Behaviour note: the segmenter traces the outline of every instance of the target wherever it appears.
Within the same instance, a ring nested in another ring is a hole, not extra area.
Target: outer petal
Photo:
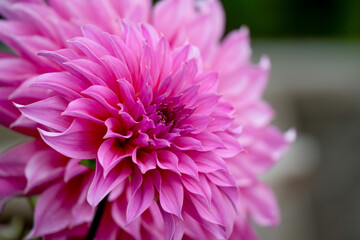
[[[22,195],[27,183],[27,180],[25,175],[26,167],[32,157],[38,153],[44,150],[48,150],[48,148],[45,144],[40,141],[32,141],[25,143],[21,144],[6,151],[0,155],[0,180],[1,184],[0,193],[0,208],[8,200],[13,196],[21,193]]]
[[[14,57],[2,58],[1,56],[0,61],[0,70],[1,74],[0,79],[0,84],[3,86],[18,86],[22,81],[35,75],[36,75],[36,70],[32,64],[31,63],[20,58]]]
[[[89,121],[81,119],[75,119],[68,129],[65,132],[61,133],[48,132],[43,130],[39,130],[42,138],[47,144],[57,151],[71,158],[84,159],[92,159],[96,157],[96,154],[102,140],[102,136],[104,136],[104,129],[99,125],[93,123]]]
[[[27,181],[26,192],[30,192],[36,189],[52,182],[58,179],[63,176],[66,164],[68,161],[68,159],[49,148],[45,150],[36,152],[32,157],[27,165],[25,169],[25,174]]]
[[[295,135],[294,131],[290,130],[284,135],[277,129],[271,126],[261,127],[263,128],[250,127],[250,126],[244,129],[244,133],[240,136],[239,140],[244,146],[246,152],[238,154],[242,161],[238,161],[238,164],[242,166],[242,168],[256,175],[263,173],[275,164],[280,158],[291,142],[293,142]]]
[[[0,124],[6,127],[9,127],[11,123],[15,121],[16,119],[20,114],[19,110],[15,107],[9,99],[9,97],[15,89],[14,87],[1,87],[0,90]]]
[[[31,84],[32,87],[39,87],[53,90],[65,96],[72,98],[77,98],[81,97],[80,92],[86,88],[87,88],[88,84],[87,82],[72,75],[67,73],[61,73],[63,72],[59,73],[47,73],[43,74],[36,78],[35,78]]]
[[[219,47],[213,59],[212,67],[224,73],[230,73],[239,69],[243,66],[248,64],[251,54],[249,31],[246,27],[243,27],[238,30],[229,33]]]
[[[43,193],[38,200],[35,211],[35,222],[33,228],[27,237],[32,238],[39,236],[41,236],[59,231],[69,226],[71,222],[72,216],[71,211],[67,211],[72,208],[76,203],[78,196],[73,194],[74,188],[73,190],[71,186],[75,187],[81,185],[78,181],[74,180],[66,188],[63,182],[59,182],[54,185]]]
[[[32,120],[59,131],[63,131],[67,129],[70,125],[71,121],[71,117],[64,117],[60,115],[65,109],[68,103],[68,101],[63,98],[59,96],[55,96],[50,98],[24,106],[23,105],[15,104],[16,107],[28,118]]]
[[[0,179],[1,185],[0,194],[0,198],[2,198],[21,193],[25,189],[26,185],[25,171],[25,167],[30,158],[34,155],[39,148],[39,142],[29,142],[17,146],[8,150],[0,155]]]
[[[270,188],[263,184],[258,183],[247,188],[241,189],[241,194],[245,200],[249,211],[251,216],[253,217],[255,221],[262,225],[267,226],[274,226],[278,224],[280,220],[279,209],[276,199],[272,192]]]
[[[209,0],[200,2],[189,0],[170,0],[166,1],[161,1],[155,5],[152,22],[157,29],[165,35],[173,47],[181,46],[187,40],[199,47],[203,54],[207,54],[211,49],[208,48],[213,47],[219,40],[224,30],[224,16],[222,7],[219,1],[215,0]],[[198,35],[201,31],[201,36]]]
[[[127,194],[123,194],[116,198],[116,199],[111,205],[111,214],[113,219],[118,226],[136,239],[141,239],[140,234],[141,236],[140,229],[141,219],[138,219],[129,224],[126,224],[126,211],[128,204],[128,199]]]

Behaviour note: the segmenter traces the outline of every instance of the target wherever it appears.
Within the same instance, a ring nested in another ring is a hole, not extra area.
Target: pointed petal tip
[[[262,69],[267,70],[269,70],[271,67],[271,63],[270,59],[267,55],[263,55],[260,60],[259,65]]]
[[[293,143],[296,140],[297,136],[297,132],[295,128],[292,128],[288,130],[284,133],[285,140],[289,143]]]

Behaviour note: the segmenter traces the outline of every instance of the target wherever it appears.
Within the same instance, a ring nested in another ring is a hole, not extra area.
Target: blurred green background
[[[253,37],[271,38],[304,37],[320,37],[343,38],[351,39],[354,38],[360,38],[360,0],[224,0],[223,3],[227,16],[227,31],[238,27],[239,23],[249,25]]]

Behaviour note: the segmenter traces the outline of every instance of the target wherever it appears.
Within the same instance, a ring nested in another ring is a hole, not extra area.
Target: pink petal
[[[279,210],[276,199],[272,192],[270,188],[263,184],[259,183],[248,188],[241,189],[241,194],[243,198],[245,198],[246,203],[251,215],[256,222],[264,226],[275,226],[279,223],[280,219]]]
[[[184,137],[181,136],[176,138],[171,142],[179,149],[182,150],[203,150],[203,148],[200,141],[191,137]]]
[[[265,102],[261,101],[257,101],[250,104],[246,104],[246,105],[241,107],[238,111],[238,116],[242,123],[245,124],[250,124],[254,126],[260,127],[265,126],[265,125],[270,123],[270,122],[273,118],[275,113],[271,106],[270,106]]]
[[[2,38],[7,45],[8,45],[18,53],[25,59],[31,62],[38,68],[43,69],[47,71],[56,71],[60,69],[59,67],[51,62],[47,59],[42,58],[38,58],[37,53],[41,50],[54,50],[59,49],[57,45],[47,38],[38,35],[28,36],[7,36],[3,37],[0,33],[0,38]]]
[[[88,88],[82,92],[83,94],[88,96],[92,98],[97,101],[111,113],[114,115],[117,115],[119,111],[118,108],[119,100],[116,94],[110,89],[106,87],[98,85],[93,85]]]
[[[126,212],[128,204],[128,202],[127,198],[124,194],[120,196],[112,203],[111,208],[111,215],[114,221],[121,229],[125,231],[136,239],[140,239],[140,229],[141,219],[134,220],[131,224],[126,224]]]
[[[242,146],[240,144],[238,139],[234,136],[226,132],[218,132],[216,133],[215,133],[221,140],[224,146],[224,148],[215,150],[216,153],[220,156],[224,158],[228,158],[233,157],[244,150]]]
[[[38,128],[41,127],[41,124],[39,124],[28,118],[23,115],[20,115],[14,122],[13,121],[9,127],[10,128],[15,131],[16,131],[25,135],[32,136],[39,136]]]
[[[116,138],[120,141],[119,143],[125,140],[126,139],[128,139],[133,135],[133,131],[129,131],[126,129],[129,129],[127,122],[123,121],[123,120],[121,117],[120,119],[114,118],[108,118],[105,122],[106,127],[107,125],[107,132],[104,138]]]
[[[39,142],[41,141],[30,141],[32,142],[27,142],[16,146],[4,152],[0,156],[0,177],[14,177],[18,176],[22,178],[25,177],[24,173],[26,165],[31,157],[39,150],[43,149],[44,145]]]
[[[69,226],[71,221],[71,211],[64,211],[64,209],[71,209],[76,202],[77,196],[71,193],[72,189],[64,186],[62,182],[58,182],[43,193],[41,195],[37,202],[35,210],[34,224],[33,228],[29,234],[28,234],[27,238],[35,238],[35,237],[53,233],[61,230]],[[73,182],[73,184],[78,184],[77,182]]]
[[[254,128],[249,126],[244,129],[244,133],[239,139],[241,143],[243,143],[246,153],[240,154],[242,157],[241,165],[246,169],[256,175],[263,173],[276,163],[287,148],[290,142],[279,130],[271,126],[264,127],[260,128]]]
[[[149,207],[153,201],[154,195],[154,187],[151,179],[149,175],[144,175],[142,183],[140,187],[134,192],[129,201],[126,212],[126,223],[128,224],[132,222],[142,214],[145,210],[149,208]]]
[[[63,115],[72,117],[85,119],[96,123],[103,124],[104,121],[111,116],[109,112],[98,102],[94,100],[86,98],[79,98],[69,103],[66,109],[62,114]]]
[[[117,143],[117,140],[112,138],[107,140],[102,143],[98,151],[98,160],[101,165],[103,168],[104,173],[104,177],[118,164],[124,159],[127,157],[131,157],[132,156],[133,148],[128,146],[124,148],[119,147]]]
[[[35,75],[37,71],[31,63],[20,58],[13,57],[10,57],[6,58],[0,58],[0,72],[2,73],[0,77],[0,82],[2,86],[16,86],[20,84],[23,80],[31,77]]]
[[[97,42],[87,38],[83,37],[77,37],[70,40],[70,43],[77,47],[80,50],[86,55],[93,61],[98,63],[102,62],[98,59],[101,57],[105,55],[109,55],[109,52],[101,45]]]
[[[131,169],[127,163],[123,163],[116,165],[104,178],[103,169],[97,161],[95,176],[90,186],[87,197],[87,200],[91,206],[95,207],[102,199],[120,184],[131,174]]]
[[[182,124],[188,124],[195,128],[195,129],[196,130],[191,133],[196,134],[203,132],[207,127],[212,120],[211,116],[203,115],[192,114],[192,115],[183,121]]]
[[[162,211],[163,219],[164,217],[165,233],[165,239],[168,240],[181,240],[183,236],[184,232],[184,220],[180,219],[174,215],[166,212]]]
[[[63,98],[59,96],[54,96],[41,101],[30,104],[25,106],[17,104],[14,105],[28,118],[32,120],[54,129],[60,131],[65,131],[70,125],[71,121],[71,117],[64,117],[60,114],[67,108],[68,101]]]
[[[184,173],[195,178],[196,179],[198,179],[198,168],[194,161],[187,155],[186,154],[179,151],[175,153],[176,154],[179,160],[178,164],[178,168],[180,172],[180,173]]]
[[[54,62],[63,68],[74,76],[85,81],[85,82],[89,82],[88,81],[84,76],[74,69],[66,64],[68,61],[80,58],[79,54],[74,50],[72,49],[60,49],[62,50],[50,51],[42,50],[37,54],[40,56],[46,57],[48,59]]]
[[[136,148],[133,152],[132,157],[133,162],[138,166],[140,170],[143,174],[147,172],[148,170],[155,169],[156,167],[156,159],[153,155],[148,153],[144,151],[140,151]]]
[[[89,168],[81,164],[79,159],[70,159],[68,162],[68,163],[65,168],[64,179],[65,182],[67,182],[71,180],[71,179],[83,174],[89,171]]]
[[[209,92],[213,92],[217,91],[219,83],[219,81],[218,72],[212,71],[210,72],[205,72],[200,74],[196,77],[195,82],[198,84],[200,84],[199,92],[204,93]]]
[[[199,47],[201,51],[202,55],[206,59],[209,55],[211,48],[216,44],[217,44],[222,35],[224,31],[225,22],[224,11],[222,7],[221,2],[214,0],[216,1],[211,1],[197,2],[193,5],[197,5],[199,16],[189,24],[186,30],[186,34],[189,38],[192,44]]]
[[[25,175],[27,179],[27,184],[25,192],[30,192],[40,187],[47,186],[45,185],[60,179],[63,176],[66,164],[68,160],[67,158],[59,154],[51,149],[46,149],[48,150],[39,151],[31,157],[31,158],[25,169]]]
[[[188,153],[189,157],[193,159],[197,166],[200,172],[208,173],[211,172],[222,169],[223,170],[228,171],[227,166],[224,160],[214,153],[212,152],[197,152],[193,151]]]
[[[178,176],[173,173],[168,172],[170,173],[163,173],[161,179],[161,184],[159,194],[160,199],[160,204],[163,210],[171,214],[175,214],[178,218],[182,219],[181,213],[182,209],[184,194],[183,187],[180,181]]]
[[[170,47],[168,41],[163,37],[161,37],[156,47],[155,53],[156,55],[156,59],[158,60],[159,72],[159,78],[157,79],[153,79],[155,85],[157,85],[158,80],[163,79],[170,75],[171,69],[171,64],[170,66],[171,60],[169,55]]]
[[[119,36],[112,35],[108,35],[108,37],[110,41],[113,48],[114,53],[115,51],[115,56],[120,59],[127,64],[128,69],[131,75],[131,79],[137,79],[138,72],[139,68],[138,61],[137,62],[136,57],[134,54],[122,40]]]
[[[8,99],[10,94],[14,91],[15,87],[1,87],[0,90],[0,124],[6,127],[9,127],[11,123],[15,121],[20,114],[19,110],[14,106],[12,102]]]
[[[68,129],[64,132],[61,133],[49,132],[43,130],[39,130],[42,138],[46,143],[54,149],[62,154],[71,158],[84,159],[91,159],[95,158],[98,149],[102,141],[102,137],[104,136],[104,129],[98,125],[86,120],[80,119],[75,119]]]
[[[81,97],[80,92],[87,87],[88,83],[70,74],[64,73],[45,73],[34,79],[31,84],[32,87],[37,87],[49,89],[56,91],[61,94],[65,96],[67,96],[74,99],[77,98]]]
[[[223,170],[218,170],[207,174],[206,175],[206,176],[210,181],[211,182],[218,186],[231,187],[237,186],[233,176],[228,172]]]
[[[126,63],[115,57],[107,55],[102,57],[101,60],[103,60],[105,63],[112,71],[118,80],[124,78],[126,81],[131,82],[132,80],[131,74],[126,64]]]
[[[179,172],[178,167],[178,158],[175,154],[170,151],[166,150],[160,150],[158,151],[157,152],[157,165],[161,168],[166,170],[170,170],[175,172]]]
[[[220,96],[211,93],[207,94],[201,94],[196,102],[196,114],[208,115],[212,113],[215,109],[217,105],[220,98]]]
[[[220,46],[214,58],[214,62],[213,64],[216,69],[226,73],[232,72],[244,65],[248,63],[249,59],[250,59],[251,53],[249,34],[249,29],[243,27],[238,30],[233,31],[227,35],[227,36]]]
[[[212,151],[216,149],[224,149],[226,148],[221,138],[215,134],[214,133],[206,132],[200,132],[202,133],[191,135],[191,136],[196,139],[200,141],[202,146],[205,151]]]
[[[94,85],[98,85],[107,86],[106,82],[108,77],[108,74],[102,66],[94,62],[87,59],[83,59],[79,58],[81,59],[70,60],[64,63],[67,67],[71,69],[70,71],[71,73],[75,72],[74,76],[81,78],[85,78],[89,81]]]
[[[37,101],[43,100],[52,96],[52,91],[47,90],[42,88],[35,87],[31,87],[33,80],[37,77],[33,77],[24,81],[21,85],[16,88],[9,97],[10,100],[19,104],[25,105],[33,103]]]
[[[206,178],[204,174],[200,174],[199,176],[199,180],[196,180],[192,178],[185,175],[184,174],[181,178],[185,188],[190,192],[197,195],[202,196],[209,208],[210,206],[212,196],[210,187]]]

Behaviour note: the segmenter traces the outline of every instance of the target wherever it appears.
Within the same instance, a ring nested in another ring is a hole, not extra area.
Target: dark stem
[[[86,240],[93,240],[95,237],[103,215],[106,205],[107,202],[108,194],[99,204],[97,208],[96,212],[89,230]]]

